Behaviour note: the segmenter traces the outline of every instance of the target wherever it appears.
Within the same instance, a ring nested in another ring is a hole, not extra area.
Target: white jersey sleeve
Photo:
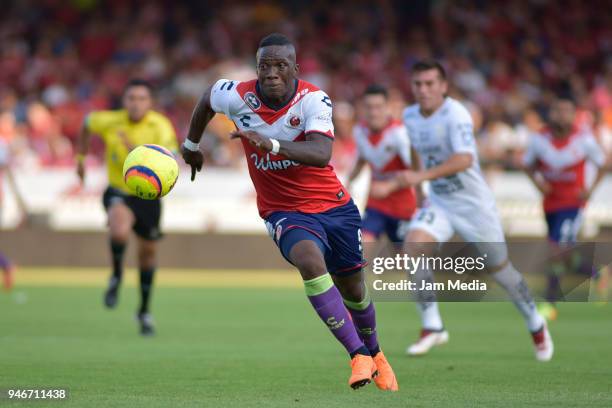
[[[469,112],[460,102],[454,101],[452,109],[449,113],[448,130],[449,141],[451,148],[454,153],[469,153],[475,155],[477,154],[474,136],[473,121]]]
[[[212,87],[210,98],[210,104],[214,111],[218,113],[222,113],[231,118],[232,114],[235,112],[241,101],[236,91],[236,87],[239,83],[239,81],[226,79],[220,79]]]
[[[314,132],[321,133],[333,139],[334,137],[334,128],[332,120],[332,103],[328,95],[324,91],[317,90],[306,95],[303,106],[303,112],[305,120],[305,134]]]
[[[535,134],[530,134],[529,139],[526,150],[523,156],[523,165],[527,167],[533,167],[536,163],[538,156],[538,148],[539,136]]]
[[[364,127],[358,124],[353,127],[352,135],[356,145],[358,155],[362,158],[364,158],[366,153],[366,149],[365,136],[366,138]]]
[[[584,144],[587,158],[598,167],[604,166],[606,159],[605,153],[592,134],[584,135]]]
[[[410,140],[407,129],[403,124],[395,129],[395,140],[397,148],[397,152],[405,166],[410,167],[411,165],[411,157]]]

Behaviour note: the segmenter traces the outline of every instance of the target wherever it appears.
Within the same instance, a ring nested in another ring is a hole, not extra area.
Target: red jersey
[[[332,121],[332,103],[327,94],[311,84],[301,80],[297,81],[295,96],[282,108],[275,110],[265,105],[261,99],[256,80],[245,82],[225,79],[221,79],[213,86],[211,94],[211,106],[215,112],[223,113],[231,119],[240,130],[257,132],[265,137],[297,142],[305,141],[306,135],[315,132],[334,138],[334,131]],[[243,140],[244,151],[247,159],[249,172],[257,194],[257,203],[260,215],[263,219],[275,211],[297,211],[307,213],[319,213],[346,204],[350,199],[350,195],[337,178],[332,166],[328,165],[324,168],[305,165],[288,159],[282,155],[265,154]]]
[[[383,180],[394,176],[396,172],[411,168],[410,151],[410,140],[406,129],[400,121],[391,120],[387,126],[379,132],[371,132],[365,124],[358,124],[352,131],[357,144],[359,156],[367,161],[371,168],[372,180]],[[367,206],[390,216],[401,219],[409,219],[415,211],[416,205],[415,190],[410,187],[395,191],[383,199],[379,199],[369,196]]]
[[[551,192],[544,197],[543,205],[545,213],[563,209],[580,208],[586,204],[580,197],[581,193],[587,188],[586,169],[588,161],[599,167],[605,163],[605,155],[590,132],[574,128],[565,138],[554,138],[548,128],[540,133],[532,136],[525,155],[524,161],[526,165],[537,169],[551,186]]]

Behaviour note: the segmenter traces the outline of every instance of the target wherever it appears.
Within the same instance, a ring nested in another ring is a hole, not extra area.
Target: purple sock
[[[369,301],[369,302],[366,308],[362,310],[355,309],[349,305],[347,306],[360,337],[363,341],[365,345],[373,356],[380,350],[377,337],[376,326],[376,315],[373,302]]]
[[[355,353],[358,349],[364,348],[364,344],[360,338],[345,306],[341,294],[333,284],[328,274],[323,276],[309,281],[304,282],[309,300],[321,319],[328,327],[332,333],[345,348],[349,354]],[[317,294],[322,288],[326,291]],[[326,275],[329,279],[330,287],[327,282]]]

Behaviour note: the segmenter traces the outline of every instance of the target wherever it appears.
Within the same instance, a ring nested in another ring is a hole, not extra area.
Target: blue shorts
[[[391,242],[402,242],[409,226],[409,220],[400,219],[390,216],[372,208],[366,208],[363,220],[363,231],[375,236],[377,240],[384,231]]]
[[[557,243],[575,243],[582,223],[581,210],[580,208],[570,208],[545,213],[546,222],[548,227],[548,237],[550,241]]]
[[[323,254],[328,272],[335,275],[344,276],[360,271],[365,264],[362,254],[361,233],[361,218],[358,210],[352,200],[345,205],[331,209],[322,213],[313,214],[289,211],[280,211],[271,213],[266,219],[266,226],[270,235],[274,240],[285,259],[290,262],[289,255],[292,247],[299,241],[308,240],[315,242]]]

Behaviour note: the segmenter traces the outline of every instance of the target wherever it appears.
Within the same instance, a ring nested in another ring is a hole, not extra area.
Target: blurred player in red
[[[556,247],[553,252],[559,252],[576,242],[582,219],[582,211],[594,190],[604,175],[605,155],[590,131],[576,126],[576,107],[570,99],[559,98],[552,104],[549,117],[549,126],[541,132],[532,136],[524,158],[526,172],[543,196],[543,207],[548,230],[548,240]],[[547,296],[549,303],[539,305],[540,312],[551,321],[557,318],[557,312],[554,302],[558,297],[560,276],[564,273],[568,261],[575,264],[577,259],[572,260],[557,259],[551,266]],[[597,168],[594,179],[589,180],[588,174],[589,166]]]
[[[371,169],[371,178],[373,182],[395,177],[398,171],[406,170],[411,168],[411,153],[409,136],[405,127],[400,121],[392,119],[389,109],[387,89],[378,85],[371,85],[366,90],[363,97],[364,121],[355,126],[353,134],[358,150],[358,156],[355,166],[351,172],[348,179],[349,186],[360,173],[367,163]],[[386,191],[382,194],[376,194],[376,191],[370,191],[366,206],[362,229],[364,242],[375,242],[384,233],[392,243],[401,243],[407,230],[410,219],[416,208],[415,190],[412,186],[402,187],[397,186],[395,190]]]
[[[378,344],[375,310],[366,289],[362,268],[364,264],[361,243],[361,218],[357,207],[329,164],[334,136],[332,117],[332,102],[327,94],[313,85],[297,78],[299,69],[294,46],[283,34],[272,34],[261,40],[256,56],[258,79],[244,82],[222,79],[205,91],[193,113],[187,138],[181,148],[183,157],[192,170],[192,181],[204,160],[198,145],[203,132],[215,113],[223,113],[233,121],[238,129],[232,136],[241,140],[247,160],[249,172],[257,193],[257,205],[268,231],[284,257],[299,270],[309,301],[321,319],[350,355],[352,372],[348,383],[353,390],[374,381],[380,389],[395,391],[399,388],[395,376]]]

